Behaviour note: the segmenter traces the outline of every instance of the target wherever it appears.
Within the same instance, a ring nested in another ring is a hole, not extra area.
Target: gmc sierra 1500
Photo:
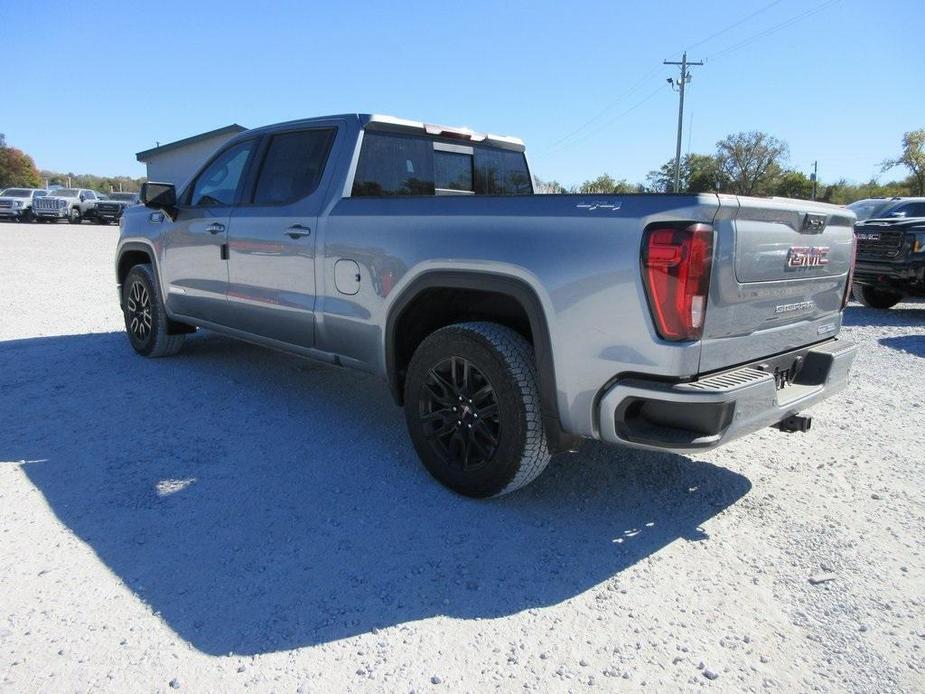
[[[483,497],[512,491],[536,478],[554,452],[572,449],[585,437],[621,445],[686,452],[708,448],[770,424],[789,431],[806,429],[810,420],[797,413],[845,386],[855,347],[836,338],[850,283],[854,214],[829,204],[716,195],[535,195],[521,140],[388,117],[353,114],[304,120],[246,131],[227,143],[179,193],[171,184],[146,183],[142,205],[124,210],[115,268],[128,339],[137,353],[154,358],[179,351],[186,334],[202,327],[286,351],[378,374],[388,381],[397,403],[404,405],[410,436],[423,463],[436,478],[459,493]]]

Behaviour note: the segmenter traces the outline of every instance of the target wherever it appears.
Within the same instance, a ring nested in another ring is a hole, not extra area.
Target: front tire
[[[74,224],[81,224],[82,218],[81,211],[77,208],[73,208],[70,212],[68,218],[69,223]]]
[[[22,216],[20,218],[21,223],[32,223],[35,221],[35,217],[31,209],[23,212]]]
[[[867,307],[879,309],[890,309],[902,300],[903,296],[897,293],[878,289],[868,285],[853,284],[852,293],[854,297],[858,302]]]
[[[518,333],[502,325],[486,322],[467,322],[449,326],[436,331],[426,338],[415,351],[408,368],[404,395],[407,426],[418,455],[431,475],[447,487],[466,496],[481,498],[506,494],[530,483],[544,470],[551,457],[541,414],[538,380],[532,345]]]
[[[170,356],[179,352],[183,345],[185,338],[185,334],[168,334],[169,320],[160,297],[157,281],[150,265],[140,264],[131,268],[123,284],[122,290],[123,294],[122,303],[127,336],[133,349],[140,355],[152,358]]]

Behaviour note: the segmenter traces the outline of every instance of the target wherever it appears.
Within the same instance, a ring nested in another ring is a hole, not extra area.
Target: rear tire
[[[502,325],[486,322],[467,322],[449,326],[433,332],[417,348],[408,367],[404,394],[406,419],[411,439],[424,466],[441,483],[462,495],[481,498],[506,494],[530,483],[544,470],[551,457],[541,414],[538,381],[532,345],[518,333]]]
[[[156,358],[173,355],[180,351],[185,341],[185,334],[168,334],[169,320],[160,297],[159,285],[150,265],[141,264],[133,266],[127,275],[122,288],[123,295],[122,304],[125,322],[126,332],[132,347],[138,354],[151,358]]]
[[[856,301],[867,307],[879,309],[890,309],[902,300],[903,295],[893,292],[877,289],[868,285],[853,284],[852,293]]]

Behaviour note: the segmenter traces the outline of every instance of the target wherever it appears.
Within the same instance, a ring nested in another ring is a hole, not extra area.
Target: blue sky
[[[921,39],[925,13],[923,0],[807,0],[596,2],[349,2],[113,2],[67,3],[0,0],[0,60],[7,78],[0,99],[0,128],[9,143],[32,154],[40,168],[107,175],[144,175],[134,152],[234,122],[251,127],[300,117],[345,112],[376,112],[524,137],[536,174],[571,184],[604,172],[636,182],[674,155],[677,97],[664,80],[676,72],[660,63],[690,46],[690,58],[708,61],[694,72],[686,103],[684,151],[709,152],[723,135],[742,130],[763,129],[790,144],[792,166],[807,171],[818,158],[821,178],[861,181],[879,174],[879,162],[898,153],[903,131],[925,127],[925,60]],[[765,36],[761,33],[818,8],[817,12]]]

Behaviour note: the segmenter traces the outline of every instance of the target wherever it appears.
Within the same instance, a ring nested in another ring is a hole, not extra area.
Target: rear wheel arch
[[[496,322],[511,328],[522,335],[532,344],[537,366],[542,412],[552,448],[562,451],[576,446],[578,440],[561,431],[559,415],[555,371],[548,323],[543,305],[535,291],[523,280],[511,276],[475,271],[430,271],[419,276],[406,287],[390,308],[385,327],[385,365],[390,388],[397,404],[403,404],[404,380],[408,364],[417,346],[433,331],[461,321],[476,320]],[[467,311],[466,298],[479,299],[472,311]]]

